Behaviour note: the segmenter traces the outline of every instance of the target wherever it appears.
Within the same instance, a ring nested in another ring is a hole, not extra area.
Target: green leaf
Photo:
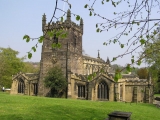
[[[32,53],[28,52],[28,58],[31,59],[32,57]]]
[[[67,33],[64,33],[59,36],[62,38],[66,38],[67,37]]]
[[[98,26],[98,24],[96,24],[96,29]]]
[[[101,31],[100,30],[99,27],[96,31],[97,32]]]
[[[131,59],[132,65],[134,63],[134,59]]]
[[[117,41],[117,39],[114,39],[113,41],[114,45]]]
[[[68,3],[68,4],[71,10],[71,4]]]
[[[23,40],[25,39],[27,43],[28,42],[30,41],[30,37],[28,35],[24,35]]]
[[[80,20],[80,16],[78,14],[76,17],[77,22],[78,21]]]
[[[24,35],[23,38],[23,40],[28,38],[29,36],[28,35]]]
[[[37,41],[40,43],[42,43],[44,39],[44,36],[40,36],[39,40]]]
[[[106,45],[106,42],[104,42],[103,45]]]
[[[155,29],[153,33],[155,36],[157,33],[157,31]]]
[[[30,37],[26,39],[26,42],[29,42],[30,41]]]
[[[149,35],[146,35],[147,40],[149,37]]]
[[[61,48],[61,44],[59,43],[57,44],[56,45],[57,48]]]
[[[127,71],[130,72],[131,72],[131,68],[129,63],[126,68]]]
[[[61,35],[62,31],[58,31],[57,30],[56,35],[57,38]]]
[[[143,39],[143,37],[140,41],[141,45],[145,44],[146,40]]]
[[[109,0],[106,0],[106,2],[109,2]]]
[[[137,63],[137,65],[141,65],[141,61],[140,59]]]
[[[104,4],[104,1],[102,1],[102,4]]]
[[[32,49],[35,53],[36,52],[36,48],[34,47],[32,47]]]
[[[86,8],[87,8],[88,5],[87,4],[83,7]]]
[[[115,61],[116,59],[114,56],[112,61]]]
[[[121,72],[116,72],[114,78],[114,79],[116,82],[122,77]]]
[[[56,43],[52,43],[52,46],[51,44],[52,48],[56,48],[57,47]]]
[[[92,13],[91,10],[89,15],[92,16]]]
[[[61,22],[63,22],[63,15],[61,18]]]
[[[132,24],[135,24],[135,21],[133,19]]]
[[[118,79],[118,75],[116,73],[114,79],[117,83]]]
[[[159,25],[157,24],[159,23],[155,23],[155,26]]]
[[[121,48],[124,48],[124,44],[121,44]]]
[[[95,76],[97,75],[95,71],[93,74],[93,77],[97,77]]]
[[[54,32],[52,31],[48,31],[47,33],[51,39],[54,35]]]
[[[87,76],[88,81],[89,80],[92,80],[92,75],[91,74]]]
[[[116,5],[114,1],[112,1],[112,4],[115,8],[116,6]]]

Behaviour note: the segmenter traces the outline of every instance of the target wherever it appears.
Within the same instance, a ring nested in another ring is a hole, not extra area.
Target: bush
[[[44,79],[45,86],[48,88],[50,88],[50,94],[51,92],[50,96],[53,97],[62,97],[64,95],[67,85],[66,78],[64,76],[63,72],[61,68],[57,66],[54,67],[49,69],[49,70],[45,78]]]

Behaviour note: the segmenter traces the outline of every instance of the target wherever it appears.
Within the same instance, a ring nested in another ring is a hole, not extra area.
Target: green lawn
[[[130,105],[129,103],[113,102],[101,102],[82,100],[61,99],[52,98],[40,97],[29,96],[19,95],[8,95],[10,94],[0,92],[0,120],[104,120],[110,112],[117,111],[123,111],[132,112],[132,117],[131,115],[132,120],[160,120],[160,109],[151,104],[142,104],[138,103],[138,104],[133,103]]]
[[[160,97],[160,94],[154,94],[154,97]]]

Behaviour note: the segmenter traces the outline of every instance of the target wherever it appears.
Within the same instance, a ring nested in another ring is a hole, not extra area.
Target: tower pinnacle
[[[101,50],[98,50],[98,57],[96,57],[100,59],[100,56],[99,51]]]
[[[44,15],[42,17],[42,31],[43,31],[46,24],[46,16],[44,12]]]
[[[69,21],[70,23],[71,19],[71,14],[70,9],[68,9],[67,14],[67,21]]]
[[[80,25],[82,33],[83,35],[83,19],[81,17],[80,21]]]

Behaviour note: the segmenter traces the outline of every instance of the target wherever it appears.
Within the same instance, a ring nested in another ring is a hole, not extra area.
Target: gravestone
[[[109,118],[105,120],[130,120],[130,117],[132,113],[130,112],[129,112],[115,111],[107,115],[109,116]]]

